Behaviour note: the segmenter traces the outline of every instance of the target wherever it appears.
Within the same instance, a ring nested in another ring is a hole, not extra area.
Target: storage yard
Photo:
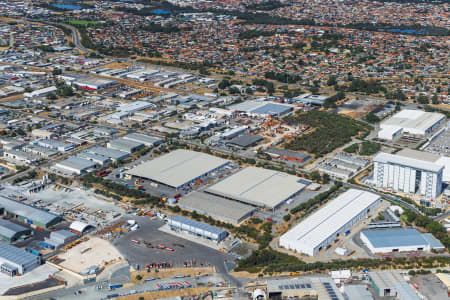
[[[89,239],[75,246],[69,250],[57,256],[57,258],[51,261],[59,262],[55,264],[63,268],[78,274],[85,269],[95,265],[100,269],[106,265],[116,263],[123,260],[123,256],[107,241],[96,237],[90,237]]]

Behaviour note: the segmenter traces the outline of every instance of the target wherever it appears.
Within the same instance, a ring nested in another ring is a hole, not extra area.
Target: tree
[[[323,173],[322,180],[323,184],[328,184],[330,181],[330,177],[329,175],[325,173],[324,175]]]
[[[311,86],[309,89],[310,92],[315,95],[319,93],[319,88],[315,86]]]
[[[230,87],[229,90],[230,94],[240,94],[240,90],[236,87]]]
[[[231,86],[231,84],[228,80],[224,79],[218,84],[218,88],[223,90],[224,89],[229,88],[227,87]]]
[[[283,220],[286,222],[290,221],[291,217],[291,215],[289,214],[287,214],[283,216]]]
[[[417,102],[421,104],[429,104],[429,99],[426,95],[422,94],[421,93],[418,97],[417,95]]]
[[[319,172],[318,171],[314,171],[310,173],[310,176],[311,180],[316,181],[321,181],[321,176]]]
[[[434,104],[439,104],[439,102],[437,94],[434,94],[431,99],[433,105]]]
[[[57,99],[57,98],[56,94],[52,93],[50,93],[46,95],[46,98],[50,100],[54,100]]]
[[[365,120],[370,123],[376,123],[380,121],[380,118],[373,113],[371,111],[370,113],[366,115]]]
[[[333,86],[333,85],[337,84],[337,80],[335,76],[330,76],[327,81],[327,85],[329,86]]]

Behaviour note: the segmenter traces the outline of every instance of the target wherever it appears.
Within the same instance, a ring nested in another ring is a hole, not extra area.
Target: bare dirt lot
[[[86,241],[76,246],[64,253],[58,256],[61,259],[65,260],[59,264],[62,267],[78,273],[91,266],[98,266],[101,268],[107,264],[123,260],[123,258],[119,251],[114,248],[109,242],[100,238],[93,237]],[[86,249],[91,248],[83,253],[82,252]]]

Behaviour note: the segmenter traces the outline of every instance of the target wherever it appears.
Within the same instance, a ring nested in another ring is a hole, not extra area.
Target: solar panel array
[[[297,284],[281,285],[278,286],[280,290],[285,290],[302,289],[310,289],[312,288],[311,284],[307,283],[306,284],[302,284],[296,283]]]
[[[336,294],[333,288],[330,284],[331,283],[326,282],[323,282],[323,284],[325,288],[326,289],[329,296],[330,296],[331,300],[339,300],[339,299]]]

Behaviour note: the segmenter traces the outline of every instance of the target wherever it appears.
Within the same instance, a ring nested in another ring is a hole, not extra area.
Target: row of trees
[[[336,182],[330,189],[315,196],[309,200],[303,203],[302,203],[295,207],[290,210],[290,214],[295,214],[301,211],[306,211],[306,212],[317,205],[321,205],[324,202],[328,200],[330,196],[340,189],[342,187],[342,183],[340,182]]]
[[[293,256],[275,251],[271,249],[264,249],[255,251],[246,259],[240,261],[235,271],[246,271],[254,273],[262,271],[266,273],[308,271],[322,272],[327,270],[348,269],[357,269],[361,270],[366,269],[391,268],[414,269],[440,267],[446,267],[450,262],[450,258],[444,256],[428,257],[416,257],[396,258],[392,259],[388,258],[384,259],[366,259],[344,260],[334,260],[330,262],[324,262],[306,263]]]
[[[387,31],[392,33],[396,33],[418,35],[446,36],[450,35],[450,30],[443,27],[431,26],[424,26],[419,24],[403,25],[397,25],[386,23],[368,23],[365,22],[361,23],[355,23],[346,25],[345,27],[350,28],[361,30],[374,31]]]
[[[89,173],[81,178],[82,183],[88,188],[92,187],[92,184],[97,184],[102,186],[106,192],[112,193],[122,197],[127,197],[137,199],[145,199],[147,203],[151,203],[156,204],[161,202],[160,198],[150,195],[140,190],[128,188],[126,185],[120,184],[108,180],[102,179],[104,178],[94,176],[93,174]],[[122,199],[116,198],[118,200]]]
[[[267,71],[264,75],[266,79],[270,79],[285,83],[292,83],[290,84],[296,83],[301,80],[301,79],[300,75],[293,75],[288,73],[282,72]]]
[[[427,216],[417,214],[410,210],[406,210],[403,214],[407,222],[415,225],[424,229],[432,234],[441,241],[441,242],[446,248],[450,248],[450,239],[449,235],[444,227],[438,222],[433,220]]]
[[[239,39],[249,39],[262,36],[272,36],[277,32],[273,31],[269,31],[255,30],[247,30],[249,31],[244,31],[239,33]]]

